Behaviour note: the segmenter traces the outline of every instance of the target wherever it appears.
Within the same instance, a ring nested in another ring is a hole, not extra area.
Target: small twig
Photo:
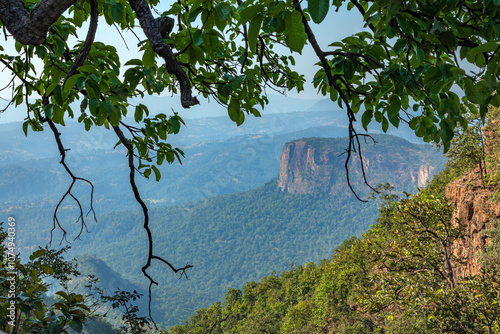
[[[117,26],[115,22],[113,25],[119,34],[121,38],[124,43],[127,50],[130,51],[130,50],[127,43],[120,30]]]

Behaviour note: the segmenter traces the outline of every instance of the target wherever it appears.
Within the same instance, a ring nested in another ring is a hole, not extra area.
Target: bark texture
[[[178,63],[169,45],[164,42],[162,36],[158,22],[153,16],[146,1],[144,0],[130,0],[129,3],[136,14],[142,29],[149,41],[151,46],[156,53],[165,60],[167,72],[176,76],[180,86],[181,96],[181,103],[184,108],[188,108],[199,103],[196,97],[192,97],[192,91],[189,79],[186,73]]]
[[[40,45],[45,42],[48,30],[53,23],[71,6],[77,1],[75,0],[41,0],[30,12],[25,8],[25,4],[23,0],[0,0],[0,20],[6,28],[18,42],[27,45]]]

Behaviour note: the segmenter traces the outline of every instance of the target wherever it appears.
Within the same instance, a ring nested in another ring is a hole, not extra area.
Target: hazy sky
[[[321,47],[326,50],[329,44],[362,30],[362,16],[355,10],[348,12],[345,7],[336,12],[331,8],[326,20],[319,25],[311,23],[314,32]],[[127,45],[123,42],[122,38],[116,29],[107,25],[101,17],[95,41],[101,41],[115,46],[120,54],[122,65],[129,59],[142,57],[137,51],[137,38],[131,33],[122,33]],[[311,83],[314,73],[319,69],[314,64],[319,62],[310,45],[306,45],[301,55],[294,53],[296,60],[296,71],[306,75],[307,84],[305,90],[299,94],[290,91],[287,96],[305,99],[319,99],[324,97],[318,95]],[[201,106],[196,107],[189,111],[182,111],[178,102],[178,97],[174,97],[175,101],[172,101],[172,107],[186,117],[192,116],[199,117],[203,116],[203,109],[210,109],[206,116],[212,116],[216,114],[225,115],[226,111],[213,105],[216,102],[201,101]],[[21,105],[19,109],[11,108],[0,115],[0,123],[4,123],[23,120],[26,114],[25,107]],[[290,99],[290,104],[283,104],[283,99],[279,99],[279,104],[269,106],[269,112],[277,112],[295,111],[293,99]],[[0,81],[4,86],[11,76],[4,72],[0,76]],[[167,10],[171,3],[170,1],[162,3],[159,7],[160,12]],[[12,45],[5,45],[5,41],[2,37],[1,45],[6,48],[6,52],[14,52]],[[86,26],[78,37],[84,40],[86,33]],[[6,101],[0,99],[0,106],[6,105]],[[337,105],[332,105],[332,109],[338,109]],[[4,92],[1,97],[7,98]],[[135,32],[140,32],[139,27]],[[273,94],[270,89],[268,93]],[[284,48],[284,52],[289,53]]]

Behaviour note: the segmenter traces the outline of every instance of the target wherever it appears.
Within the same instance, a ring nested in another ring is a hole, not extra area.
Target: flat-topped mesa
[[[330,191],[333,175],[335,170],[340,171],[342,167],[342,160],[338,156],[338,152],[333,152],[329,150],[318,149],[304,140],[294,141],[296,142],[287,143],[284,147],[280,162],[280,170],[278,184],[282,191],[286,191],[290,193],[297,193],[301,194],[310,193],[317,191],[326,192]]]
[[[294,194],[302,194],[325,193],[336,194],[340,192],[349,192],[346,181],[345,163],[347,142],[345,138],[306,138],[287,143],[283,150],[280,162],[280,169],[278,184],[282,191]],[[368,180],[371,185],[375,186],[379,183],[390,182],[397,190],[415,191],[417,187],[423,187],[432,174],[443,167],[444,160],[441,161],[438,152],[428,152],[430,148],[410,143],[398,137],[380,135],[375,137],[378,145],[364,145],[362,152],[364,169]],[[362,171],[358,154],[352,154],[349,170],[352,185],[362,189],[368,188],[362,186]]]

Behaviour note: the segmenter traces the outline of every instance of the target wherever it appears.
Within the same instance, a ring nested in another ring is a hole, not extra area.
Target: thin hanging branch
[[[65,149],[60,138],[60,134],[52,120],[45,119],[54,135],[61,158],[60,162],[68,174],[73,179],[67,190],[56,206],[53,216],[53,226],[51,233],[50,244],[52,241],[53,231],[58,227],[62,230],[63,234],[61,241],[66,240],[67,231],[60,224],[57,214],[59,209],[64,200],[69,196],[75,200],[79,208],[79,216],[75,222],[81,221],[81,227],[79,232],[75,239],[79,239],[80,235],[82,234],[84,229],[88,232],[87,226],[86,224],[82,206],[79,200],[72,194],[72,190],[77,180],[87,183],[91,186],[90,201],[90,208],[86,216],[88,216],[92,211],[94,220],[97,221],[96,215],[93,206],[93,201],[94,185],[87,179],[75,176],[65,161],[66,153],[69,149]]]
[[[159,260],[169,266],[174,273],[180,272],[181,276],[186,275],[185,271],[193,266],[189,264],[181,268],[175,268],[172,264],[161,257],[154,255],[152,233],[149,226],[149,216],[148,209],[141,197],[135,181],[135,174],[136,170],[134,162],[134,150],[132,145],[128,139],[125,136],[119,126],[113,126],[113,129],[120,141],[126,149],[128,154],[128,161],[130,173],[129,174],[129,181],[135,198],[141,207],[144,218],[144,224],[143,226],[146,231],[148,240],[148,255],[146,263],[142,268],[142,271],[145,277],[147,277],[150,283],[149,286],[149,302],[148,307],[149,311],[149,315],[156,328],[156,324],[153,319],[151,313],[151,292],[153,284],[158,285],[158,283],[148,274],[147,270],[151,265],[153,259]]]
[[[63,166],[68,174],[73,179],[67,190],[56,206],[53,216],[53,226],[51,233],[50,243],[52,242],[53,232],[58,226],[64,234],[61,241],[66,240],[67,231],[60,224],[57,214],[61,205],[68,196],[74,199],[78,206],[79,210],[79,216],[75,222],[81,221],[81,227],[79,232],[75,239],[79,239],[84,229],[88,232],[87,226],[85,220],[82,206],[80,202],[72,193],[73,188],[77,180],[83,181],[91,186],[90,199],[90,208],[86,216],[88,216],[92,211],[94,220],[97,222],[96,214],[93,205],[94,186],[92,182],[84,178],[76,177],[68,166],[65,161],[66,153],[69,149],[65,149],[62,143],[61,136],[56,126],[52,120],[39,114],[39,118],[42,123],[47,122],[55,138],[61,158],[60,162]],[[78,73],[78,67],[82,66],[90,51],[94,40],[97,28],[99,12],[98,11],[98,0],[90,0],[91,10],[89,30],[88,30],[86,39],[75,61],[66,76],[64,82],[73,75]],[[43,100],[44,104],[48,104],[48,96],[43,96]]]
[[[302,10],[299,0],[293,0],[294,7],[302,16],[302,20],[308,40],[313,48],[326,74],[329,86],[337,91],[341,99],[344,103],[347,109],[348,123],[348,135],[349,141],[348,146],[345,152],[347,155],[345,165],[346,175],[348,186],[357,199],[362,202],[368,202],[365,200],[361,199],[353,188],[351,183],[349,171],[349,164],[353,153],[357,153],[360,159],[361,168],[365,184],[374,191],[377,192],[367,181],[363,164],[361,148],[359,140],[359,135],[354,127],[354,123],[356,122],[355,114],[351,108],[348,98],[337,82],[337,76],[333,76],[326,57],[330,53],[325,53],[320,47],[310,26]],[[365,134],[361,136],[371,136]]]

